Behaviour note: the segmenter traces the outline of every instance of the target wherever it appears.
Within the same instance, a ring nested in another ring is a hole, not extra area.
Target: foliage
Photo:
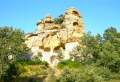
[[[116,36],[117,31],[116,28],[112,27],[109,28],[104,31],[104,32],[103,36],[105,40],[109,40],[112,41]]]
[[[4,78],[4,82],[9,82],[7,81],[11,82],[20,75],[23,71],[24,70],[26,69],[23,69],[23,67],[19,65],[11,64],[10,65],[8,69],[7,68],[6,75],[5,73],[3,80]]]
[[[62,68],[61,69],[66,67],[73,68],[78,68],[81,64],[79,62],[75,61],[67,60],[66,60],[59,62],[58,67],[58,68]]]
[[[63,72],[59,80],[59,82],[103,82],[109,80],[111,76],[110,75],[110,71],[108,69],[100,67],[92,66],[93,65],[89,66],[82,65],[78,68],[68,68],[70,67],[63,68]]]
[[[34,57],[33,60],[17,60],[15,59],[27,53],[28,53],[29,49],[27,47],[24,42],[24,32],[18,29],[14,29],[9,27],[2,27],[4,28],[0,28],[0,71],[1,69],[0,75],[4,75],[2,76],[5,82],[14,82],[12,81],[20,77],[30,77],[34,78],[32,76],[36,77],[36,76],[44,78],[47,76],[48,76],[47,81],[50,82],[104,82],[113,78],[116,79],[120,78],[119,73],[120,75],[120,32],[117,32],[117,30],[115,28],[111,27],[105,30],[103,36],[99,35],[101,34],[94,35],[94,36],[89,33],[84,35],[81,39],[80,44],[79,42],[80,45],[71,52],[71,59],[69,60],[62,60],[62,54],[60,53],[58,57],[60,58],[61,62],[59,62],[58,67],[58,68],[62,69],[62,74],[61,74],[59,79],[57,79],[52,71],[52,69],[49,75],[48,74],[48,70],[47,70],[49,67],[47,62],[41,61],[41,53],[39,53],[39,55]],[[55,21],[57,24],[61,24],[63,20],[63,16],[61,16],[61,17],[55,20]]]
[[[120,72],[120,33],[118,32],[117,31],[115,28],[111,27],[111,28],[106,29],[104,33],[103,40],[102,49],[100,53],[99,52],[99,57],[98,62],[99,64],[110,69],[112,73],[113,72],[117,72],[116,73]]]
[[[28,65],[43,65],[48,66],[48,63],[45,61],[39,61],[41,60],[36,61],[30,60],[27,60],[23,61],[16,61],[15,64]]]
[[[75,58],[76,61],[80,61],[82,63],[91,64],[89,63],[93,64],[91,63],[96,63],[96,65],[106,67],[110,69],[112,73],[113,72],[117,72],[116,73],[120,71],[120,33],[118,32],[117,31],[115,28],[111,27],[111,28],[106,29],[103,35],[103,36],[102,38],[99,34],[95,36],[94,36],[90,34],[89,33],[82,37],[81,40],[80,44],[85,46],[78,46],[78,48],[76,48],[72,53],[74,54],[70,55]]]
[[[94,73],[93,73],[93,76],[92,75],[89,76],[89,75],[87,76],[86,72],[84,70],[87,70],[87,67],[92,70],[92,69],[96,69],[97,71],[94,70],[93,72],[95,72],[97,74],[97,73],[101,73],[102,70],[104,70],[103,75],[106,75],[109,74],[109,72],[111,72],[111,75],[113,75],[110,78],[119,78],[119,73],[120,73],[120,33],[115,28],[111,27],[105,30],[104,34],[103,34],[103,37],[100,34],[98,34],[94,36],[89,33],[84,35],[85,35],[81,38],[80,45],[72,51],[70,55],[71,55],[71,60],[74,60],[74,62],[79,62],[80,64],[77,64],[79,68],[80,67],[79,70],[77,72],[72,72],[73,70],[72,68],[74,68],[74,65],[72,65],[72,63],[69,61],[69,63],[66,61],[65,62],[61,62],[60,65],[57,65],[61,67],[67,67],[72,69],[68,69],[68,70],[72,70],[72,71],[69,71],[67,75],[66,71],[64,70],[63,77],[62,77],[61,82],[82,82],[82,80],[79,81],[76,81],[77,78],[76,76],[81,76],[81,77],[78,77],[80,79],[82,77],[82,75],[80,75],[82,73],[84,74],[85,73],[85,76],[86,78],[84,78],[83,82],[103,82],[104,79],[107,78],[107,77],[104,78],[103,76],[100,75],[100,78],[102,78],[102,81],[99,81],[99,79],[97,79],[95,80],[95,78],[99,77],[99,76],[95,75],[96,77],[94,77]],[[82,69],[81,65],[85,65],[86,66],[87,65],[87,67],[84,67],[84,70],[80,71],[80,69]],[[89,81],[87,80],[87,77],[90,78],[94,77],[94,79],[90,80]],[[95,65],[91,68],[92,65]],[[98,70],[99,67],[101,70]],[[88,73],[91,71],[89,70]],[[75,66],[75,68],[77,67]],[[105,68],[105,71],[104,68]]]
[[[59,24],[61,24],[63,21],[64,20],[63,15],[58,16],[60,17],[54,19],[54,23]]]
[[[80,45],[73,50],[70,55],[71,55],[71,58],[77,60],[75,61],[79,61],[81,63],[89,63],[87,64],[93,63],[97,60],[99,56],[98,53],[101,52],[102,39],[100,35],[99,34],[95,36],[91,35],[91,33],[87,33],[89,34],[85,34],[81,39],[80,44],[79,42]]]
[[[38,61],[40,62],[36,61],[32,61],[28,60],[30,61],[18,61],[11,64],[10,65],[6,72],[5,76],[4,77],[4,81],[6,82],[10,81],[8,82],[13,82],[13,81],[18,79],[19,78],[29,77],[34,76],[42,78],[47,75],[47,68],[48,68],[46,64],[46,62]]]
[[[0,66],[1,64],[0,68],[1,66],[0,70],[0,72],[1,70],[0,75],[3,74],[4,74],[4,73],[8,67],[8,64],[16,60],[16,57],[19,55],[27,54],[29,50],[25,44],[24,41],[25,41],[24,36],[24,32],[23,32],[19,29],[14,29],[11,27],[0,27]]]

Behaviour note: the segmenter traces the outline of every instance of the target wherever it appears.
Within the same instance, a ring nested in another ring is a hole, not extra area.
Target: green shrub
[[[40,61],[35,61],[28,60],[24,61],[18,61],[13,63],[9,65],[9,67],[5,73],[4,77],[3,75],[4,82],[9,82],[7,81],[12,82],[18,78],[20,78],[23,77],[21,78],[28,77],[28,78],[31,77],[33,75],[35,75],[39,77],[39,75],[42,79],[41,75],[42,76],[48,75],[47,74],[48,63]]]
[[[4,82],[9,82],[7,81],[12,82],[13,82],[13,80],[19,76],[23,70],[23,67],[21,65],[11,64],[10,63],[9,67],[5,73],[6,73],[3,78],[4,78]]]
[[[58,16],[60,17],[54,19],[54,23],[58,24],[62,24],[62,23],[64,20],[63,15]]]
[[[67,61],[63,61],[58,64],[58,68],[61,68],[63,71],[59,80],[61,82],[103,82],[111,79],[111,74],[110,70],[104,67],[100,67],[99,65],[99,67],[95,64],[89,64],[91,65],[81,63],[76,61],[66,60]]]
[[[63,72],[59,80],[61,82],[103,82],[109,80],[111,78],[110,73],[110,71],[108,69],[100,67],[90,66],[82,66],[78,68],[71,68],[67,67],[63,69]]]
[[[65,61],[60,61],[62,62],[58,63],[58,68],[70,67],[71,68],[78,68],[80,65],[80,63],[76,61],[67,60],[63,60]]]
[[[37,61],[28,60],[24,60],[22,61],[18,61],[14,63],[16,64],[29,65],[43,65],[48,66],[48,63],[45,61],[39,61],[41,60]]]

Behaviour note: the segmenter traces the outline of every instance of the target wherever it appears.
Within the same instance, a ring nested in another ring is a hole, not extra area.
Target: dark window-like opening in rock
[[[53,23],[53,21],[45,21],[45,23]]]
[[[72,11],[73,14],[78,15],[80,14],[76,11]]]
[[[73,22],[73,26],[77,26],[78,24],[78,22]]]

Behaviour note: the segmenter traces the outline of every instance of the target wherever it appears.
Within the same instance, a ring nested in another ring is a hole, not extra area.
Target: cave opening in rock
[[[78,24],[78,22],[73,22],[73,26],[77,26]]]
[[[72,11],[73,14],[78,15],[80,14],[76,11]]]

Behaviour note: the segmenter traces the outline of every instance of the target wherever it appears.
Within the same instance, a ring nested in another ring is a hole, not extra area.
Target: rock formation
[[[37,31],[36,31],[32,33],[26,34],[26,42],[27,46],[31,49],[32,55],[32,57],[36,56],[39,53],[43,54],[42,55],[42,59],[43,61],[47,61],[50,65],[56,65],[57,62],[59,62],[59,58],[58,56],[61,52],[63,55],[63,59],[68,59],[70,58],[69,54],[73,49],[73,48],[77,46],[81,36],[83,35],[83,23],[82,18],[79,13],[75,8],[70,8],[66,10],[64,14],[63,13],[61,20],[63,21],[60,23],[56,23],[52,16],[48,16],[41,20],[37,22]]]

